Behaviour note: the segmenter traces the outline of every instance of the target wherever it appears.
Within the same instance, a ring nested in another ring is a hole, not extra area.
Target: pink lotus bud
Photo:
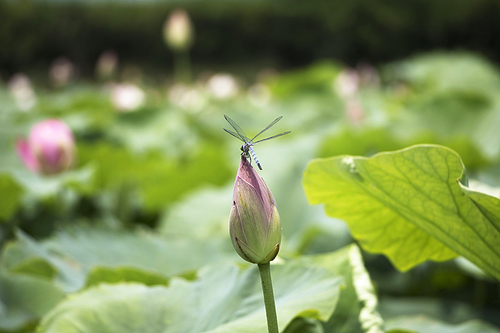
[[[17,73],[9,80],[8,87],[11,94],[14,98],[18,106],[21,110],[25,112],[31,110],[35,106],[37,102],[37,98],[32,85],[31,81],[27,75],[22,73]]]
[[[184,10],[180,9],[174,11],[167,19],[164,25],[163,32],[165,40],[170,48],[171,48],[175,51],[182,51],[186,50],[190,48],[193,42],[193,38],[194,30],[190,19],[188,13]]]
[[[342,97],[346,98],[354,96],[358,92],[359,88],[359,83],[360,79],[358,74],[355,70],[351,69],[347,69],[338,74],[338,75],[334,82],[334,88],[337,93]]]
[[[68,169],[73,165],[75,156],[75,141],[72,133],[70,129],[63,121],[56,119],[49,119],[36,124],[32,128],[28,140],[22,139],[18,140],[17,145],[17,150],[21,159],[30,170],[48,175],[58,173]]]
[[[61,87],[67,85],[74,76],[75,74],[75,68],[72,62],[68,58],[62,57],[58,57],[60,58],[55,59],[51,65],[49,69],[49,77],[53,85],[57,87]]]
[[[115,75],[118,67],[118,56],[115,52],[111,51],[104,51],[99,57],[96,64],[96,72],[97,76],[101,79],[108,79]]]
[[[281,239],[281,227],[280,220],[274,197],[262,178],[258,174],[245,157],[242,156],[234,187],[233,196],[233,203],[230,215],[230,236],[234,247],[236,251],[243,259],[252,263],[260,264],[264,264],[273,260],[278,253]]]

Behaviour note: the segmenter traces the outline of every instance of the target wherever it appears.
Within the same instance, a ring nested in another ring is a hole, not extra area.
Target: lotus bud
[[[17,104],[21,111],[26,112],[30,110],[35,106],[37,102],[37,98],[35,93],[30,79],[27,75],[22,73],[15,74],[9,81],[8,87],[11,94],[14,98]]]
[[[233,196],[233,202],[230,217],[230,236],[234,247],[236,251],[244,260],[257,264],[262,264],[269,263],[277,256],[281,239],[281,227],[279,215],[274,197],[262,178],[258,174],[246,158],[242,156],[234,187]]]
[[[108,79],[114,76],[117,70],[118,66],[118,55],[114,52],[109,50],[102,53],[99,57],[97,61],[95,70],[98,77],[102,80]]]
[[[188,13],[184,10],[180,9],[175,11],[166,19],[163,30],[165,40],[169,46],[171,48],[175,51],[182,51],[186,50],[190,48],[193,42],[193,27],[190,19]]]
[[[75,67],[71,61],[67,58],[63,57],[58,57],[60,58],[55,59],[51,65],[49,69],[49,77],[52,84],[56,87],[61,87],[67,85],[74,76],[75,74]]]
[[[74,164],[75,154],[75,141],[72,133],[70,129],[63,121],[56,119],[49,119],[33,125],[28,140],[22,139],[18,140],[17,145],[18,154],[23,162],[30,170],[48,175],[59,173],[68,169]]]

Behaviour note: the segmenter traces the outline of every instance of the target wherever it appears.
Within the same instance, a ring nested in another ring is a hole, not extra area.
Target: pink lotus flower
[[[19,139],[17,142],[17,152],[23,162],[26,166],[30,170],[48,175],[59,173],[68,169],[73,165],[75,157],[75,141],[72,133],[70,129],[63,121],[56,119],[49,119],[36,124],[32,128],[28,139]]]
[[[236,251],[243,259],[252,263],[261,264],[265,264],[271,261],[277,256],[281,239],[281,228],[280,219],[275,200],[270,190],[246,158],[242,156],[234,187],[233,196],[233,204],[230,215],[230,236],[234,247]]]

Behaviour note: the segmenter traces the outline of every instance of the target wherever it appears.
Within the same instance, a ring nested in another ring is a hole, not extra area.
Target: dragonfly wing
[[[285,135],[290,133],[292,131],[287,131],[282,133],[263,139],[259,140],[255,142],[253,142],[254,145],[258,143],[272,139],[278,137]]]
[[[232,131],[228,130],[224,128],[223,127],[224,131],[225,131],[231,135],[244,142],[245,142],[245,139],[243,138],[238,134]]]
[[[265,128],[252,138],[251,141],[253,141],[255,139],[261,134],[270,128],[280,120],[281,120],[283,116],[281,116],[277,118],[272,122]],[[262,139],[261,141],[263,141]]]
[[[224,117],[231,126],[235,129],[236,133],[227,130],[225,131],[234,136],[236,136],[233,134],[237,134],[239,135],[235,137],[237,137],[241,140],[247,142],[245,141],[249,141],[249,140],[242,128],[238,125],[230,118],[228,116],[224,115]]]

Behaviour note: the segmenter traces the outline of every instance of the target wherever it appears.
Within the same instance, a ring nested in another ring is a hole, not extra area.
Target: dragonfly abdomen
[[[254,150],[252,146],[248,146],[250,152],[252,156],[252,157],[259,168],[261,171],[262,169],[262,168],[259,162]]]

